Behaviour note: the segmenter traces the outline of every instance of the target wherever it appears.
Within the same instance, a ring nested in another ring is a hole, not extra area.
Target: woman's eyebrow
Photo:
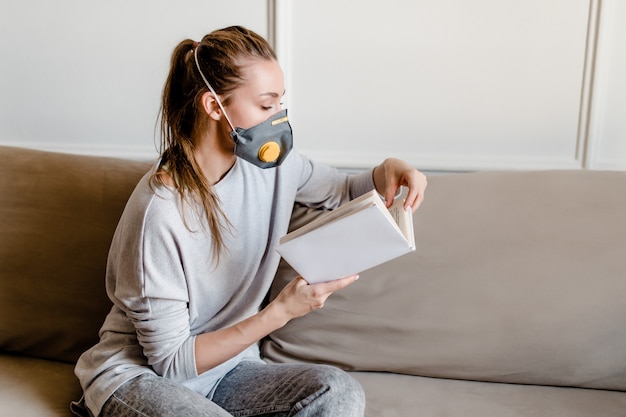
[[[260,96],[269,96],[277,98],[280,97],[278,93],[274,92],[268,92],[260,94]],[[283,94],[283,97],[286,92],[286,90],[284,90],[282,96]]]

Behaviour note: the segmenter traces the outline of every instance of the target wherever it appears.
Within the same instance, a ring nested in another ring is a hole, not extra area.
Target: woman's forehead
[[[276,60],[256,59],[250,59],[242,64],[242,73],[244,81],[240,88],[248,90],[249,93],[260,96],[277,97],[281,97],[284,93],[284,78],[282,70]]]

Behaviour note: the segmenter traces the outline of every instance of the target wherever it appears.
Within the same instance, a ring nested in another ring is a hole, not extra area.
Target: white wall
[[[316,0],[158,1],[148,0],[96,2],[81,0],[21,0],[0,0],[0,143],[83,153],[150,158],[155,155],[155,124],[161,91],[173,46],[187,36],[197,39],[214,28],[240,23],[274,39],[287,79],[287,100],[298,148],[316,159],[339,166],[359,168],[376,164],[385,156],[398,155],[421,168],[435,170],[569,168],[626,169],[626,80],[621,75],[626,68],[626,8],[624,0],[441,0],[436,2],[423,0]]]
[[[268,6],[266,1],[252,0],[208,1],[204,0],[132,0],[87,1],[83,0],[0,0],[0,143],[71,152],[149,158],[156,157],[155,125],[160,103],[160,96],[167,73],[171,54],[177,43],[186,38],[198,40],[211,30],[234,24],[242,24],[266,36],[268,32]]]
[[[284,56],[291,75],[290,95],[294,124],[301,149],[317,159],[350,167],[375,164],[384,155],[390,154],[407,159],[419,167],[431,169],[576,168],[582,166],[585,137],[579,135],[579,117],[584,79],[590,5],[589,0],[479,0],[470,2],[463,0],[417,1],[412,0],[350,1],[319,0],[282,3],[291,15],[291,46]]]

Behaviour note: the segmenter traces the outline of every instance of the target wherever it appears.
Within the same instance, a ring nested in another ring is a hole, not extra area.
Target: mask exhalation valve
[[[276,161],[280,154],[280,146],[276,141],[267,142],[260,147],[258,154],[260,160],[267,163]]]

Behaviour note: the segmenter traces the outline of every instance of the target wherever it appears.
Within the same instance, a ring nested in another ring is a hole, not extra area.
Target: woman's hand
[[[410,206],[414,213],[424,200],[424,195],[427,184],[427,179],[425,175],[407,163],[399,159],[393,158],[389,158],[375,168],[373,174],[375,186],[378,192],[384,196],[387,207],[391,206],[397,191],[401,185],[409,188],[404,207],[406,211]]]
[[[332,293],[353,283],[358,279],[358,275],[353,275],[347,277],[331,281],[315,284],[309,284],[301,277],[296,278],[286,285],[276,298],[272,301],[268,307],[272,306],[281,312],[285,323],[294,318],[300,317],[305,315],[312,311],[323,307],[327,299]]]
[[[327,298],[334,292],[349,285],[358,279],[358,274],[341,279],[312,285],[307,284],[303,278],[299,277],[290,282],[268,306],[256,314],[245,319],[229,327],[218,330],[200,334],[195,339],[195,350],[196,366],[198,374],[206,371],[233,357],[272,332],[280,328],[293,318],[299,317],[323,306]]]

